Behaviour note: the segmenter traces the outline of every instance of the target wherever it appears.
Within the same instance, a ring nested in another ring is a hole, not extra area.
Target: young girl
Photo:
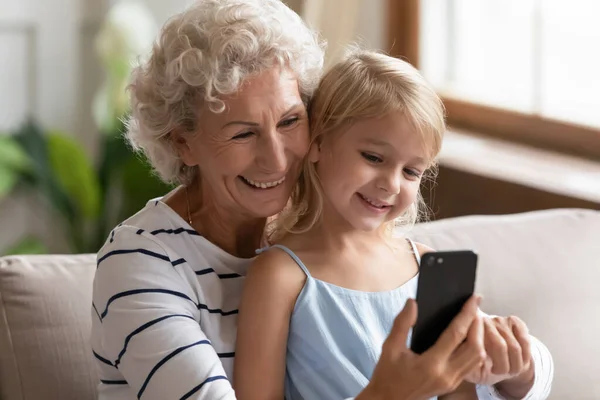
[[[320,400],[349,398],[360,392],[368,383],[395,318],[409,298],[415,298],[420,256],[429,249],[399,235],[400,228],[410,228],[417,219],[423,203],[419,190],[421,182],[433,168],[435,158],[440,150],[445,127],[443,107],[439,98],[412,66],[398,59],[376,53],[363,51],[354,53],[336,65],[324,76],[309,111],[311,124],[311,147],[289,208],[276,220],[272,238],[276,245],[261,250],[246,280],[240,311],[235,371],[235,388],[239,399],[255,399]],[[454,393],[441,398],[477,399],[474,385],[465,383]]]

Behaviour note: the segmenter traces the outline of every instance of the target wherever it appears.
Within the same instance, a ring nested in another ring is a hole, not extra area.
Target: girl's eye
[[[411,169],[404,169],[404,172],[410,176],[417,178],[420,178],[421,174],[421,173],[415,170]]]
[[[381,163],[383,160],[379,157],[375,155],[369,153],[363,152],[361,152],[362,157],[368,161],[372,163]]]
[[[298,117],[293,117],[280,122],[279,125],[281,127],[290,127],[294,125],[299,119]]]
[[[245,139],[253,135],[254,134],[252,131],[248,131],[239,134],[233,137],[232,139],[237,140],[241,139]]]

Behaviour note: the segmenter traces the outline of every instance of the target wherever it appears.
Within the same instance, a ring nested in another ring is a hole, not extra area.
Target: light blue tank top
[[[418,275],[396,289],[383,292],[366,292],[348,289],[313,278],[304,264],[289,248],[281,245],[273,245],[289,254],[304,272],[308,278],[298,298],[291,318],[287,348],[285,394],[286,400],[339,400],[355,397],[365,388],[379,359],[383,343],[390,332],[395,318],[405,305],[407,299],[416,297]],[[409,240],[418,264],[420,257],[414,243]]]

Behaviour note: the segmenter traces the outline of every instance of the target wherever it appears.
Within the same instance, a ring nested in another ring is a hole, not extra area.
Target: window
[[[600,157],[600,24],[597,20],[600,15],[600,1],[596,0],[459,0],[389,0],[393,14],[404,10],[404,16],[390,16],[391,40],[404,34],[409,36],[394,50],[416,64],[445,100],[451,124],[564,151],[579,153],[596,158]],[[409,11],[414,21],[410,27],[398,28],[400,22],[410,20]]]

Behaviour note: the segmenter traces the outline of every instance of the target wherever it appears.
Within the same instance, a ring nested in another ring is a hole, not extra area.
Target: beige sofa
[[[438,249],[473,248],[480,254],[477,290],[484,295],[483,310],[497,314],[516,314],[528,322],[531,331],[551,349],[555,363],[555,380],[551,399],[600,399],[600,309],[600,212],[585,210],[552,210],[509,216],[479,216],[450,219],[421,225],[415,228],[413,237]],[[96,381],[92,353],[89,347],[91,287],[95,266],[94,255],[7,257],[0,259],[0,400],[93,400]]]

